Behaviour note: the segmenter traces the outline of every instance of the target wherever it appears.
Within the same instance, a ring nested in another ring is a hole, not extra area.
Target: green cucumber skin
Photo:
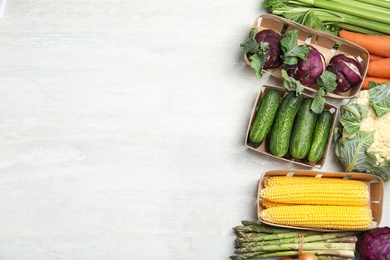
[[[264,95],[261,101],[261,103],[250,133],[249,138],[253,143],[259,143],[263,142],[269,132],[271,128],[276,115],[277,110],[280,102],[280,92],[274,89],[269,89]]]
[[[290,142],[290,152],[292,157],[296,159],[302,159],[306,157],[310,150],[312,142],[313,135],[316,123],[318,116],[319,115],[311,110],[312,99],[307,99],[303,101],[303,102],[299,110],[294,124]]]
[[[309,162],[316,162],[320,160],[323,156],[324,155],[330,133],[330,129],[332,124],[332,119],[333,121],[332,115],[330,111],[324,110],[319,115],[316,124],[313,136],[312,144],[308,155],[307,158]]]
[[[283,157],[288,152],[290,139],[294,121],[302,101],[302,95],[296,95],[296,93],[292,91],[287,94],[283,99],[279,107],[275,120],[274,124],[271,130],[270,139],[270,151],[274,156],[279,157]]]

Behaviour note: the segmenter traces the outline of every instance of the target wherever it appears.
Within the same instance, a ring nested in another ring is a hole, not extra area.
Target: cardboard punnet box
[[[258,94],[255,101],[251,112],[246,134],[245,141],[245,146],[249,149],[284,161],[289,162],[303,166],[313,168],[320,168],[324,165],[327,155],[329,151],[333,136],[333,130],[335,126],[338,111],[338,107],[327,102],[325,102],[324,110],[329,110],[332,114],[333,119],[324,155],[320,160],[314,163],[309,162],[305,159],[300,159],[280,157],[275,156],[269,151],[268,146],[268,139],[264,140],[260,145],[252,143],[249,139],[249,135],[254,121],[257,115],[257,110],[259,103],[263,97],[266,92],[270,89],[275,89],[279,91],[282,98],[289,91],[283,87],[268,85],[263,85]],[[305,93],[301,93],[304,99],[313,99],[313,97]]]
[[[367,186],[369,194],[369,206],[371,210],[372,215],[372,219],[371,228],[379,227],[381,221],[383,208],[384,194],[384,184],[383,180],[379,177],[375,175],[364,173],[348,172],[327,172],[307,170],[274,170],[263,173],[258,183],[257,204],[258,218],[260,222],[270,225],[274,226],[291,228],[300,229],[312,230],[327,231],[339,231],[341,230],[325,229],[321,229],[305,228],[293,226],[280,225],[272,223],[262,220],[260,216],[260,212],[264,209],[262,205],[262,200],[260,196],[260,192],[264,187],[264,181],[268,178],[275,176],[287,176],[291,177],[302,176],[307,176],[315,178],[335,178],[357,180],[364,182]]]
[[[255,20],[252,26],[260,31],[266,29],[271,29],[281,34],[295,29],[299,30],[298,37],[298,44],[302,44],[305,43],[314,47],[323,54],[327,65],[330,59],[335,55],[340,54],[344,54],[347,56],[352,56],[359,60],[362,67],[362,82],[366,76],[369,60],[369,52],[362,47],[332,34],[310,28],[302,25],[291,20],[270,14],[263,14]],[[340,92],[326,93],[326,96],[337,99],[351,98],[357,95],[361,89],[362,83],[344,92]],[[283,65],[274,69],[265,70],[263,71],[269,73],[274,77],[282,79],[281,72]],[[320,86],[316,84],[305,86],[306,91],[317,92]],[[244,56],[245,61],[250,64],[247,55]]]

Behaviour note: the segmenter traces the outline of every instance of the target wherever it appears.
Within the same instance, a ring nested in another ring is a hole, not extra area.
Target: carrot
[[[368,82],[373,81],[378,84],[383,83],[385,82],[390,83],[390,78],[382,78],[366,76],[364,80],[363,81],[362,85],[362,89],[369,89],[369,87]]]
[[[385,78],[390,78],[390,58],[387,58],[383,59],[376,61],[369,62],[367,71],[367,75],[369,76]]]
[[[373,54],[370,53],[369,61],[375,61],[380,60],[385,58],[386,57],[380,56]],[[364,52],[362,55],[362,58],[367,58],[367,54],[366,56]]]
[[[386,57],[376,55],[374,54],[370,54],[369,62],[370,61],[377,61],[385,58]]]
[[[390,57],[390,36],[388,35],[371,35],[358,33],[345,30],[341,30],[338,35],[338,36],[342,38],[358,45],[364,48],[371,54],[372,54],[385,57]]]

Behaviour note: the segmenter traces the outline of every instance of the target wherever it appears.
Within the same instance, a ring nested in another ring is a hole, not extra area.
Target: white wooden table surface
[[[43,0],[8,0],[0,25],[0,260],[93,259],[186,259],[224,260],[234,253],[232,226],[240,225],[241,220],[256,220],[256,189],[261,173],[275,169],[300,169],[294,165],[277,161],[249,151],[244,146],[244,138],[251,107],[261,84],[273,82],[267,75],[259,81],[243,61],[239,44],[244,41],[255,18],[263,12],[260,1],[219,1],[199,0],[175,1],[125,0],[77,1]],[[384,212],[381,226],[390,225],[389,185],[386,185]],[[322,171],[343,171],[331,155]]]

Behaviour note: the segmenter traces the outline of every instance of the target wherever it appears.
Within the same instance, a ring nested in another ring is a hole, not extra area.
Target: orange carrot
[[[370,53],[369,61],[375,61],[380,60],[385,58],[386,57],[380,56],[373,54]],[[362,55],[362,58],[367,58],[367,54],[366,56],[364,52]]]
[[[377,61],[385,58],[386,57],[376,55],[374,54],[370,54],[369,62],[370,61]]]
[[[390,58],[387,58],[383,59],[376,61],[369,62],[368,66],[367,73],[368,76],[386,78],[390,78]]]
[[[382,78],[366,76],[364,80],[363,81],[362,85],[362,89],[369,89],[368,81],[369,83],[369,81],[373,81],[378,84],[383,83],[385,82],[390,83],[390,78]]]
[[[390,57],[390,36],[388,35],[371,35],[358,33],[345,30],[341,30],[338,35],[338,36],[342,38],[358,45],[364,48],[371,54],[372,54],[385,57]]]

